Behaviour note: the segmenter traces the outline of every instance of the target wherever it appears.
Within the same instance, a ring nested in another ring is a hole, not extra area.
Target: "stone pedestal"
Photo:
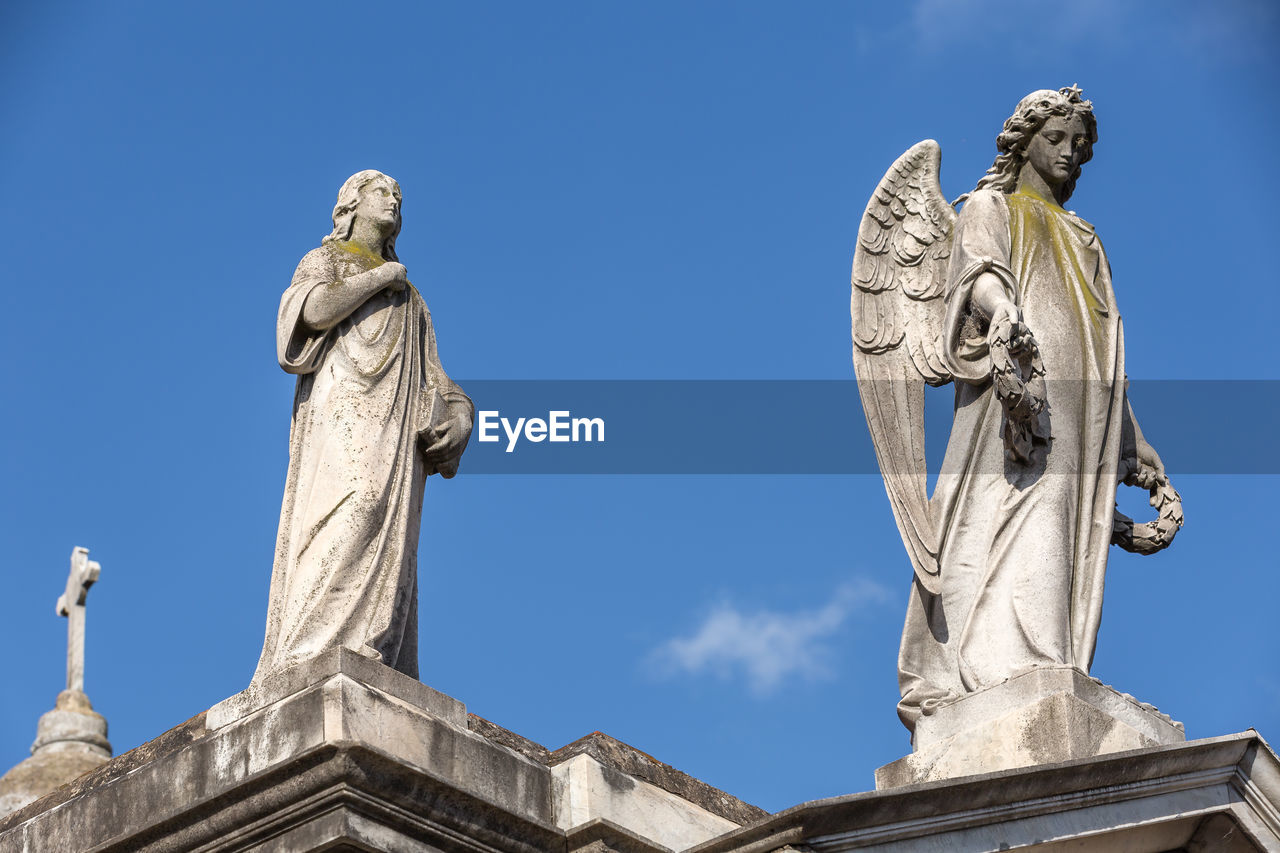
[[[876,770],[876,787],[881,790],[910,784],[1099,756],[1104,754],[1185,741],[1183,726],[1153,708],[1071,668],[1040,668],[1023,673],[1000,684],[963,697],[920,717],[916,726],[913,754]]]
[[[35,853],[91,850],[148,853],[163,851],[394,851],[398,853],[596,851],[647,853],[685,849],[763,816],[762,812],[599,733],[555,753],[466,712],[463,704],[391,669],[347,650],[335,650],[309,663],[277,675],[0,820],[0,849]]]
[[[773,853],[810,850],[819,853],[975,853],[979,851],[1034,850],[1049,853],[1266,853],[1280,850],[1280,761],[1255,731],[1239,734],[1159,746],[1044,766],[1027,767],[832,798],[797,805],[698,847],[696,853]]]

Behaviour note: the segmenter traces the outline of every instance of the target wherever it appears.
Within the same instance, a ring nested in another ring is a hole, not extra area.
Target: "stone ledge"
[[[670,848],[659,845],[608,820],[597,818],[570,830],[567,834],[567,853],[674,853]]]
[[[557,826],[571,833],[595,820],[602,819],[675,850],[683,850],[737,828],[739,824],[714,814],[650,783],[603,764],[583,752],[551,768],[555,793]]]
[[[268,679],[0,821],[0,850],[18,849],[28,853],[124,853],[231,852],[278,853],[319,845],[325,849],[420,851],[510,851],[514,853],[636,851],[640,853],[686,848],[739,824],[604,762],[596,756],[699,796],[704,801],[752,814],[749,806],[598,732],[555,753],[466,712],[463,704],[357,654],[340,650]],[[571,827],[567,809],[574,799],[588,807],[575,810]],[[570,779],[569,766],[585,771]]]
[[[468,729],[496,743],[513,750],[526,757],[541,764],[547,764],[552,751],[536,742],[510,731],[490,721],[475,714],[468,714]]]
[[[308,801],[333,787],[350,789],[368,812],[369,803],[382,803],[387,814],[407,813],[409,837],[427,839],[451,837],[486,838],[493,849],[535,852],[563,842],[563,833],[554,826],[551,778],[547,769],[392,694],[350,677],[352,669],[364,674],[362,663],[339,655],[337,673],[282,699],[271,701],[211,730],[204,714],[154,743],[124,756],[10,817],[0,830],[0,850],[12,845],[29,853],[80,850],[123,851],[252,850],[254,846],[228,840],[266,823],[272,836],[301,831],[317,817],[309,811]],[[414,698],[436,699],[417,688],[406,691]]]
[[[474,850],[543,853],[563,845],[563,834],[555,828],[526,819],[385,754],[356,745],[322,747],[294,756],[291,760],[218,795],[196,797],[175,811],[164,800],[164,787],[182,789],[182,778],[172,774],[131,782],[119,787],[97,790],[0,835],[0,848],[34,853],[84,851],[99,853],[250,853],[300,850],[293,842],[351,824],[350,833],[339,838],[359,850],[360,827],[371,827],[394,843],[384,849],[403,851]],[[460,847],[459,839],[477,842]]]
[[[737,825],[744,825],[769,815],[767,811],[742,801],[643,752],[598,730],[551,753],[546,763],[553,767],[580,755],[588,755],[603,765],[654,785]]]
[[[571,850],[630,850],[634,844],[621,836],[610,843],[596,838],[597,847],[574,845],[595,830],[590,827],[609,827],[643,840],[644,849],[681,849],[767,816],[767,812],[729,795],[606,734],[597,731],[554,751],[471,713],[469,729],[550,768],[554,782],[556,825],[568,833]]]
[[[143,766],[163,758],[204,737],[208,733],[204,723],[206,711],[132,750],[114,758],[23,808],[0,818],[0,838],[9,828],[19,825],[30,817],[53,808],[124,776]]]
[[[579,755],[588,755],[604,766],[648,783],[737,825],[744,825],[768,816],[768,812],[741,800],[602,732],[594,732],[554,751],[474,714],[469,714],[469,729],[538,762],[553,768]]]
[[[1265,741],[1253,731],[1072,761],[862,793],[804,803],[693,848],[689,853],[769,853],[790,845],[828,853],[853,850],[886,853],[929,850],[995,850],[1042,846],[1046,851],[1117,850],[1145,853],[1181,849],[1213,826],[1229,826],[1249,853],[1280,849],[1280,762]]]

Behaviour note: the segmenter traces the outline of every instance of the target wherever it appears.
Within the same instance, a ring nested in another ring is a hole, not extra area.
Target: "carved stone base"
[[[1071,668],[1040,668],[1024,673],[998,685],[964,696],[918,719],[913,754],[878,769],[875,774],[877,790],[930,781],[1093,757],[1110,753],[1186,741],[1183,726],[1157,710]]]

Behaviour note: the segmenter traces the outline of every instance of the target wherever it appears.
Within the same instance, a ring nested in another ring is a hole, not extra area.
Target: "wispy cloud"
[[[654,651],[651,661],[665,674],[714,675],[725,679],[743,677],[752,692],[761,695],[770,693],[791,677],[814,680],[830,677],[832,653],[826,641],[840,629],[853,611],[860,606],[887,602],[891,597],[885,588],[871,581],[862,580],[841,586],[828,603],[814,609],[788,612],[764,609],[746,611],[730,603],[721,603],[711,608],[700,627],[689,636],[673,638]]]

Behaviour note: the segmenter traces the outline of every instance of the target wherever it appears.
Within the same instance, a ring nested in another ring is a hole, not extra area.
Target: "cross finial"
[[[85,607],[88,589],[98,580],[101,568],[99,562],[88,560],[88,548],[76,547],[72,551],[70,570],[66,586],[56,605],[58,616],[68,616],[67,691],[83,692]]]

